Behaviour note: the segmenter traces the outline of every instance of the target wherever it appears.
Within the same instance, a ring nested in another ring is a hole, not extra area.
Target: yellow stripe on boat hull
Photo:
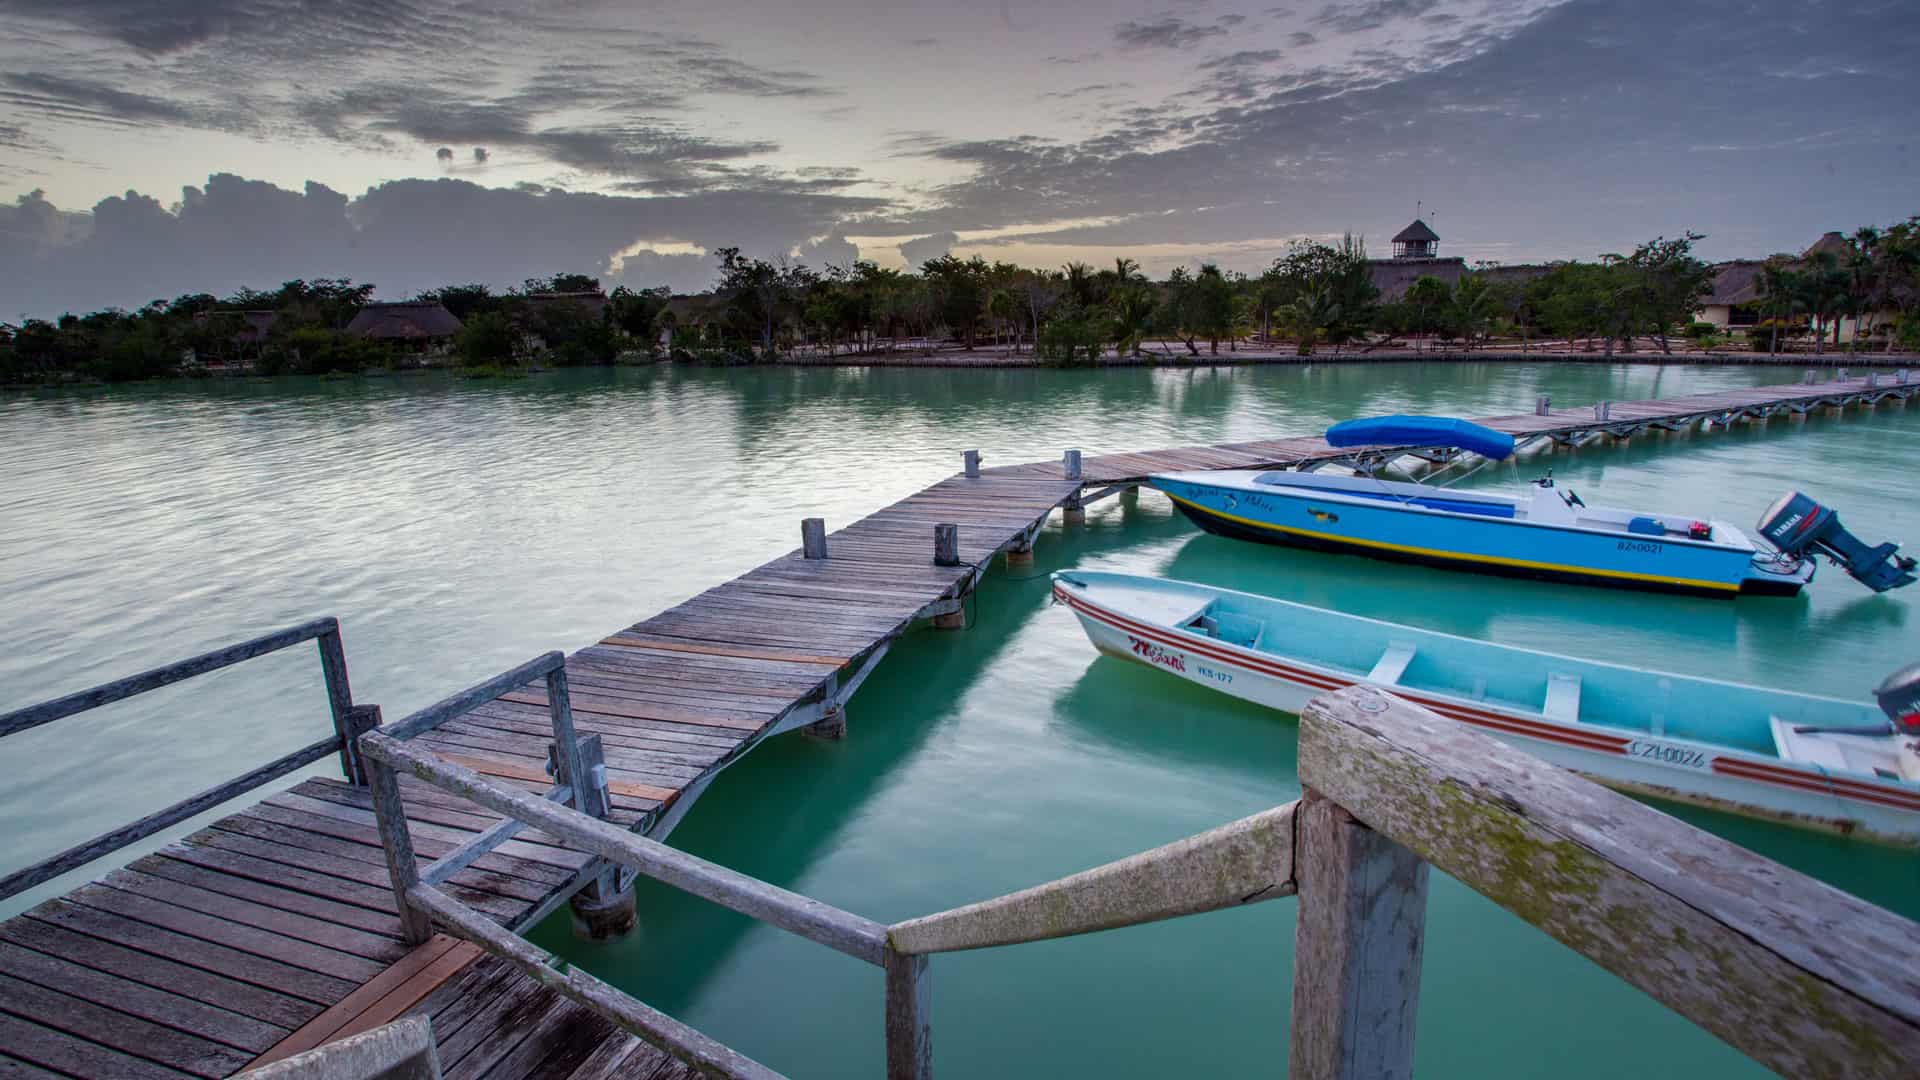
[[[1490,564],[1548,571],[1565,574],[1645,581],[1691,588],[1731,592],[1740,592],[1740,584],[1672,577],[1661,575],[1583,567],[1493,556],[1464,554],[1358,538],[1275,524],[1235,515],[1163,492],[1172,500],[1206,514],[1258,529],[1308,537],[1332,543],[1382,549],[1448,561]]]

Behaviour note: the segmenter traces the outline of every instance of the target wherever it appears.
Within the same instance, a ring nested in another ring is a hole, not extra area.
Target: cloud
[[[1200,43],[1210,38],[1228,34],[1224,26],[1191,23],[1176,17],[1167,17],[1149,21],[1130,21],[1122,23],[1114,29],[1115,41],[1123,47],[1131,49],[1159,48],[1166,49],[1183,49]]]
[[[1340,33],[1355,33],[1375,29],[1397,20],[1416,18],[1426,14],[1439,5],[1439,0],[1369,0],[1363,4],[1344,3],[1328,4],[1312,20],[1315,24],[1327,26]]]
[[[860,258],[859,247],[838,233],[813,240],[800,246],[795,257],[801,262],[817,269],[829,266],[849,268]]]
[[[949,254],[954,246],[959,243],[959,237],[953,232],[949,231],[921,237],[904,242],[899,245],[899,252],[909,267],[917,268],[927,261],[939,259]]]
[[[507,285],[560,268],[600,274],[619,251],[655,243],[676,254],[625,259],[623,282],[702,289],[712,281],[710,260],[678,252],[734,244],[772,257],[806,244],[822,255],[845,255],[852,246],[834,233],[836,223],[871,206],[866,200],[819,194],[771,195],[729,192],[643,197],[570,192],[551,187],[495,188],[455,179],[391,181],[351,198],[315,182],[296,190],[220,173],[201,186],[185,188],[176,208],[137,192],[102,200],[86,214],[63,213],[37,193],[0,208],[0,281],[7,281],[5,318],[143,304],[156,297],[203,291],[224,295],[244,286],[264,287],[293,278],[342,276],[377,283],[383,297],[400,297],[455,280]]]

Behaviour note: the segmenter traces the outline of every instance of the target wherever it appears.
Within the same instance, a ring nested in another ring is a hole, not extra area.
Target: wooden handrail
[[[1302,713],[1298,768],[1302,783],[1377,831],[1586,956],[1760,1063],[1784,1075],[1911,1076],[1920,1057],[1920,925],[1393,696],[1363,685],[1312,700]],[[1314,1003],[1297,994],[1295,1017]]]
[[[1438,866],[1769,1067],[1790,1075],[1906,1076],[1920,1049],[1920,926],[1390,695],[1363,685],[1313,700],[1302,713],[1298,762],[1304,798],[1162,847],[1025,890],[886,927],[637,836],[574,808],[498,784],[380,731],[361,737],[381,821],[400,820],[394,879],[404,918],[436,921],[690,1062],[721,1075],[770,1076],[769,1072],[601,982],[550,967],[546,955],[421,880],[407,844],[394,772],[403,771],[596,856],[884,968],[888,1076],[905,1080],[931,1077],[928,957],[933,953],[1022,943],[1151,922],[1297,894],[1291,1075],[1322,1080],[1409,1074],[1413,1057],[1428,871]]]
[[[338,754],[343,775],[354,785],[366,784],[355,740],[359,734],[381,724],[379,707],[353,705],[339,623],[329,615],[52,700],[0,714],[0,738],[316,639],[334,730],[330,736],[0,878],[0,900],[7,899],[331,755]]]

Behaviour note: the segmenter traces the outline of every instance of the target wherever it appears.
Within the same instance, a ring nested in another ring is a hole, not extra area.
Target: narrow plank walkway
[[[431,1014],[449,1077],[678,1077],[685,1072],[657,1052],[461,944],[442,938],[410,950],[402,938],[366,791],[319,778],[303,782],[0,925],[0,1076],[219,1077],[415,1011]],[[795,551],[577,652],[566,661],[577,728],[603,736],[617,823],[660,833],[719,770],[798,715],[940,601],[959,597],[997,552],[1027,541],[1054,509],[1078,497],[1084,485],[1050,463],[985,470],[979,478],[952,477],[829,535],[829,559],[805,560]],[[1660,401],[1614,403],[1608,422],[1581,408],[1481,420],[1518,437],[1565,436],[1647,422],[1680,425],[1920,391],[1859,380],[1726,391]],[[550,725],[540,684],[520,687],[420,738],[421,744],[505,783],[543,792]],[[519,928],[540,917],[569,892],[586,857],[530,830],[452,878],[450,892],[505,925]],[[1162,470],[1283,467],[1348,455],[1315,436],[1087,457],[1085,485],[1125,485]],[[403,777],[414,842],[421,857],[435,858],[491,825],[495,815]],[[934,524],[958,524],[962,566],[937,567],[931,557]]]

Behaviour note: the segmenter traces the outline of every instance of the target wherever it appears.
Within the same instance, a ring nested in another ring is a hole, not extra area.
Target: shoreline
[[[844,353],[831,356],[790,357],[776,361],[745,364],[704,364],[660,358],[642,361],[627,360],[577,366],[582,369],[676,365],[723,370],[730,368],[876,368],[1078,370],[1149,368],[1187,369],[1255,366],[1364,365],[1391,363],[1558,363],[1604,365],[1765,367],[1817,369],[1920,368],[1920,352],[1879,353],[1769,354],[1762,353],[1677,351],[1671,354],[1644,350],[1606,354],[1598,350],[1393,350],[1321,352],[1303,356],[1288,350],[1248,350],[1196,355],[1150,352],[1138,357],[1103,356],[1091,364],[1060,365],[1043,363],[1031,354],[1007,354],[997,350],[953,350],[885,353]],[[244,380],[309,379],[351,380],[438,376],[477,382],[511,381],[567,369],[543,366],[470,374],[457,368],[436,366],[321,375],[270,375],[251,372],[216,372],[114,383],[99,381],[0,383],[0,393],[90,389],[160,383]]]

